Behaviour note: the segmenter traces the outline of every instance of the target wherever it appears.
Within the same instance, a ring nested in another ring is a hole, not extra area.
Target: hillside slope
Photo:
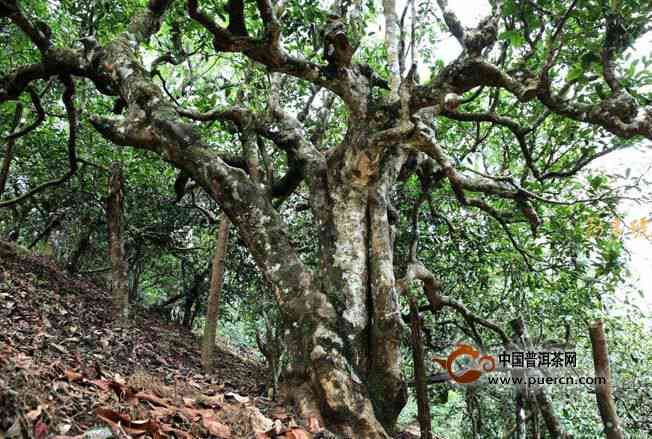
[[[114,327],[109,316],[110,294],[87,279],[65,274],[46,258],[18,254],[5,242],[0,249],[0,437],[83,437],[87,438],[132,437],[322,437],[321,428],[313,422],[296,420],[280,405],[260,396],[261,385],[264,381],[261,365],[228,350],[217,349],[215,370],[207,375],[200,368],[199,342],[187,331],[136,310],[128,327]]]

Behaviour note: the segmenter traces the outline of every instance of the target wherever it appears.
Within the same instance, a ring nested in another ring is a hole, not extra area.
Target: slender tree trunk
[[[533,439],[540,439],[541,436],[540,431],[539,417],[538,412],[538,408],[534,400],[530,399],[531,420],[530,425],[531,425],[530,429],[531,433],[530,438]]]
[[[65,214],[65,212],[62,212],[53,217],[48,223],[44,230],[35,238],[32,241],[27,248],[31,249],[37,245],[41,240],[47,241],[54,228],[60,226],[61,221]]]
[[[7,141],[4,157],[2,164],[0,168],[0,197],[4,192],[5,188],[7,179],[9,173],[11,162],[13,158],[13,148],[15,144],[15,140],[16,139],[12,138]],[[22,103],[17,103],[13,121],[12,124],[11,132],[15,132],[19,125],[22,114]]]
[[[202,343],[201,363],[204,369],[208,370],[212,367],[214,354],[216,333],[218,322],[221,291],[224,277],[224,270],[230,223],[226,215],[222,215],[219,226],[212,266],[211,280],[208,299],[207,312]]]
[[[124,208],[124,179],[121,166],[119,162],[113,162],[110,168],[109,185],[109,193],[107,201],[107,219],[109,242],[109,248],[112,270],[112,281],[113,315],[116,320],[121,321],[126,320],[129,314],[129,294],[127,270],[127,264],[125,259],[124,240],[124,218],[123,214]]]
[[[8,239],[11,241],[16,242],[20,239],[23,225],[25,221],[27,209],[20,209],[15,205],[11,207],[12,213],[12,221],[14,225],[13,230],[9,234]]]
[[[468,386],[466,390],[466,396],[467,408],[469,415],[471,425],[472,429],[472,435],[473,439],[481,439],[482,424],[480,407],[475,392],[476,389],[472,386]]]
[[[276,401],[278,392],[278,383],[281,371],[281,364],[286,351],[286,347],[282,339],[282,325],[275,326],[271,318],[263,311],[263,315],[265,324],[265,332],[264,336],[258,328],[256,330],[256,341],[260,351],[265,357],[267,361],[267,369],[268,381],[272,389],[272,399]]]
[[[516,418],[516,422],[515,439],[526,439],[526,424],[525,403],[524,390],[519,387],[516,390],[516,399],[515,404]],[[526,376],[521,374],[522,378],[526,378]]]
[[[190,287],[186,293],[185,298],[183,317],[182,322],[182,326],[188,329],[192,329],[193,313],[193,306],[197,302],[199,295],[199,291],[204,278],[207,272],[202,272],[195,275],[195,276]]]
[[[66,265],[66,269],[71,273],[75,273],[79,271],[80,260],[81,258],[88,248],[90,244],[90,240],[93,230],[93,223],[89,217],[85,216],[81,222],[81,230],[75,247]]]
[[[415,300],[411,297],[410,304],[411,330],[415,383],[418,407],[418,417],[420,428],[420,437],[423,439],[432,439],[430,407],[424,360],[424,352],[421,331],[421,323],[418,308]]]
[[[555,413],[551,400],[543,386],[538,386],[532,389],[533,396],[531,397],[536,401],[551,439],[564,439],[569,437]],[[514,334],[512,340],[515,345],[519,346],[523,349],[529,349],[530,344],[526,324],[522,318],[518,318],[510,322]],[[516,422],[516,428],[519,428],[519,422]],[[525,389],[518,389],[524,392]]]
[[[534,390],[534,395],[542,415],[544,422],[549,433],[550,438],[555,439],[565,439],[569,437],[565,432],[558,417],[555,414],[551,401],[543,387],[539,387]]]
[[[400,75],[399,56],[399,26],[395,0],[383,0],[383,11],[385,19],[385,45],[388,55],[390,98],[391,102],[398,100],[399,94]]]
[[[157,306],[156,309],[161,310],[162,310],[166,307],[178,301],[182,298],[183,298],[185,294],[184,293],[180,293],[180,294],[174,296],[163,303]]]
[[[597,403],[604,427],[605,435],[608,439],[622,439],[624,437],[619,418],[616,411],[616,406],[613,397],[610,375],[608,356],[607,342],[602,321],[598,320],[592,322],[589,329],[593,355],[596,383],[595,383]],[[597,380],[603,380],[603,383],[598,382]]]
[[[137,302],[139,298],[138,291],[139,293],[140,282],[141,276],[144,270],[143,266],[144,264],[137,251],[135,259],[136,261],[132,271],[132,279],[130,287],[129,298],[129,302],[132,304]]]

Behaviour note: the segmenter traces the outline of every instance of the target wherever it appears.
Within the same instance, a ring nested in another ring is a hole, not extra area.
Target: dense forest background
[[[487,18],[461,24],[462,2],[423,0],[280,1],[0,0],[0,134],[3,140],[0,174],[0,238],[27,252],[51,257],[62,269],[112,288],[115,324],[129,325],[130,313],[142,309],[238,349],[255,350],[266,365],[270,394],[323,416],[325,425],[346,437],[387,437],[420,418],[423,437],[426,419],[433,433],[448,438],[531,437],[603,438],[606,424],[592,386],[548,386],[544,395],[508,386],[464,386],[445,379],[432,357],[446,357],[459,341],[492,353],[511,345],[576,351],[578,375],[595,375],[589,325],[599,319],[606,329],[613,399],[625,437],[647,437],[652,431],[650,290],[632,282],[626,240],[648,238],[650,170],[639,162],[622,170],[594,164],[626,149],[633,162],[652,139],[652,52],[632,49],[651,32],[652,4],[644,0],[495,0],[486,4]],[[640,206],[645,215],[629,218],[623,204]],[[458,52],[442,51],[453,40]]]

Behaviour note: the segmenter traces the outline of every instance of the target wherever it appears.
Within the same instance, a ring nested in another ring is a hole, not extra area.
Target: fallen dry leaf
[[[64,370],[64,375],[69,382],[72,383],[80,381],[83,379],[83,375],[72,370],[68,369]]]
[[[304,430],[298,428],[288,431],[286,434],[287,439],[311,439],[312,435]]]
[[[99,408],[96,411],[97,417],[109,424],[110,428],[115,428],[119,425],[127,433],[133,436],[139,436],[148,433],[155,438],[161,437],[160,429],[158,423],[152,420],[141,420],[131,421],[128,416],[121,415],[111,409]]]
[[[37,409],[32,410],[25,415],[27,419],[31,422],[35,421],[41,414],[45,406],[41,405],[38,405]]]
[[[309,431],[312,433],[317,433],[322,431],[323,429],[323,423],[320,418],[319,416],[313,415],[314,416],[310,416],[308,421]]]
[[[192,439],[194,437],[189,433],[172,427],[171,425],[167,424],[161,424],[161,430],[165,433],[174,433],[174,436],[188,439]]]
[[[224,395],[225,400],[234,400],[239,403],[244,403],[249,402],[249,398],[248,397],[244,397],[236,393],[232,392],[229,392]]]
[[[32,358],[22,353],[18,353],[14,359],[15,364],[17,368],[21,368],[25,369],[32,365]]]
[[[252,430],[256,433],[266,433],[274,428],[274,421],[273,421],[262,414],[258,408],[254,407],[249,409],[250,413],[250,419],[249,419]]]
[[[58,430],[61,435],[65,435],[71,429],[72,425],[71,424],[63,423],[62,423],[57,426],[57,428]]]
[[[90,380],[88,381],[89,383],[94,385],[100,389],[100,390],[107,391],[110,389],[110,380],[98,379],[96,380]]]
[[[231,429],[226,425],[208,416],[204,416],[202,419],[202,424],[207,430],[211,435],[221,438],[227,439],[231,437]]]
[[[280,406],[274,406],[269,412],[269,416],[273,419],[279,419],[283,421],[284,421],[290,418],[284,407]]]
[[[200,395],[196,397],[196,402],[202,405],[209,407],[216,408],[220,408],[224,403],[225,398],[224,395],[206,396],[208,395]]]
[[[40,420],[38,421],[37,421],[33,428],[33,435],[34,439],[44,439],[47,437],[48,433],[48,427],[46,423],[41,420]]]
[[[137,399],[141,400],[148,401],[156,405],[164,407],[171,407],[170,401],[152,394],[145,392],[139,392],[134,395]]]

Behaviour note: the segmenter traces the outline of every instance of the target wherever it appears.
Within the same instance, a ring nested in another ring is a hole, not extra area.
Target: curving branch
[[[332,17],[327,25],[325,37],[327,47],[332,46],[332,51],[327,50],[325,54],[328,65],[311,62],[300,56],[294,56],[288,53],[283,46],[281,36],[281,27],[270,0],[257,0],[257,7],[265,28],[264,37],[259,39],[242,33],[236,34],[228,28],[220,27],[211,16],[200,9],[198,0],[188,0],[187,5],[189,16],[207,30],[213,37],[213,46],[216,52],[232,52],[241,53],[250,59],[266,66],[269,71],[287,74],[328,89],[340,97],[352,109],[357,112],[364,112],[366,107],[366,87],[389,88],[387,81],[381,79],[367,64],[351,64],[354,48],[347,39],[344,25],[338,18]]]
[[[289,170],[282,178],[272,183],[269,192],[273,198],[285,199],[295,191],[306,176],[306,165],[312,163],[318,166],[325,165],[325,158],[305,136],[298,120],[277,108],[271,110],[271,114],[260,115],[240,106],[215,109],[207,112],[200,112],[195,110],[178,108],[179,114],[197,121],[213,121],[217,120],[233,122],[242,133],[251,129],[255,133],[270,140],[280,148],[287,153]]]
[[[450,32],[458,41],[462,47],[469,55],[474,56],[480,55],[483,50],[492,46],[496,41],[498,33],[499,22],[501,17],[502,4],[502,0],[497,0],[492,3],[493,7],[492,13],[488,16],[481,20],[477,27],[470,29],[465,29],[460,20],[448,4],[448,0],[437,0],[438,5],[442,12],[446,24]]]
[[[485,211],[495,217],[500,217],[511,222],[513,219],[511,214],[498,211],[480,199],[473,199],[466,196],[465,191],[478,192],[514,200],[527,220],[535,229],[540,221],[527,201],[527,193],[520,189],[512,183],[500,181],[482,176],[476,178],[466,176],[458,172],[452,164],[451,160],[436,142],[434,132],[421,121],[417,121],[413,144],[416,148],[426,154],[434,160],[444,172],[448,179],[458,201],[463,205],[473,206]]]
[[[188,0],[187,8],[189,16],[213,35],[213,47],[218,52],[240,52],[252,59],[265,65],[272,71],[290,74],[297,77],[331,89],[336,92],[338,88],[333,81],[328,79],[322,72],[323,66],[291,56],[284,51],[280,41],[280,24],[276,18],[271,3],[267,0],[258,0],[257,5],[266,30],[264,40],[257,40],[241,32],[233,33],[233,29],[226,29],[218,25],[212,17],[200,9],[198,0]]]
[[[33,104],[35,109],[37,113],[37,116],[34,122],[17,131],[15,131],[5,138],[6,141],[14,140],[18,138],[27,134],[39,126],[45,119],[45,112],[40,101],[40,97],[32,87],[27,87],[28,91]]]
[[[483,86],[493,87],[510,91],[520,102],[528,102],[536,98],[551,112],[573,120],[601,127],[613,134],[626,139],[639,135],[652,140],[652,105],[638,107],[631,95],[624,90],[607,97],[596,103],[581,103],[564,98],[570,84],[563,87],[558,94],[552,90],[551,80],[545,74],[539,75],[529,74],[523,79],[519,79],[505,72],[495,65],[479,57],[471,57],[463,55],[446,67],[429,84],[417,87],[411,98],[410,109],[413,114],[426,107],[432,107],[434,113],[438,115],[455,109],[461,102],[459,95],[476,87]],[[491,116],[499,123],[511,125],[507,119]]]
[[[33,23],[22,13],[18,0],[0,0],[0,17],[8,17],[15,25],[21,29],[40,51],[43,55],[51,46],[51,30],[46,23],[39,21]]]
[[[415,262],[409,266],[405,276],[397,282],[397,287],[403,295],[413,280],[421,280],[424,292],[429,303],[431,312],[435,314],[440,311],[443,307],[450,307],[460,314],[471,327],[477,324],[491,330],[497,334],[501,341],[506,346],[511,346],[511,340],[504,330],[496,323],[492,321],[478,316],[472,312],[462,303],[448,296],[442,295],[440,293],[443,287],[442,282],[420,262]]]
[[[70,179],[77,171],[76,139],[77,137],[77,113],[74,104],[75,89],[73,80],[68,76],[63,76],[60,78],[65,88],[62,98],[66,111],[68,119],[69,132],[67,145],[68,153],[69,171],[61,177],[46,182],[13,199],[0,202],[0,208],[9,207],[22,202],[28,199],[50,187],[61,185]]]

